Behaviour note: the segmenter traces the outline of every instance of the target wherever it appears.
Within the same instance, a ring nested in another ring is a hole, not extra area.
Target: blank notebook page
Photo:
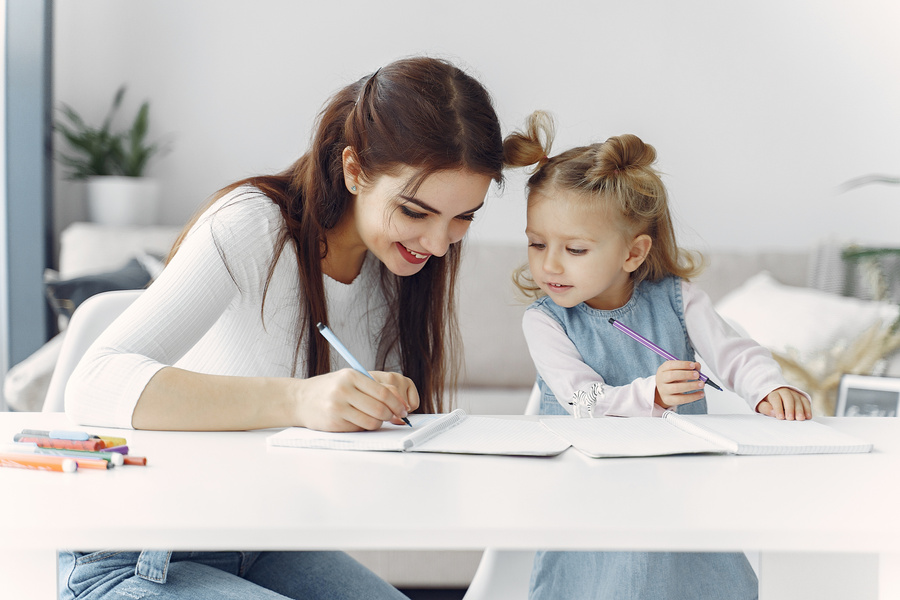
[[[728,446],[728,451],[740,454],[791,454],[869,452],[873,445],[814,421],[787,421],[756,414],[681,415],[667,412],[665,420],[698,436],[703,436]]]
[[[335,432],[324,432],[298,427],[288,428],[267,438],[268,446],[279,446],[307,448],[377,451],[403,451],[407,446],[409,437],[420,432],[428,425],[435,424],[442,415],[423,415],[415,414],[408,417],[413,427],[405,425],[400,426],[385,422],[380,429],[373,431],[365,431],[349,433]]]
[[[537,420],[509,419],[475,416],[468,416],[456,425],[421,444],[416,444],[411,450],[422,452],[460,453],[477,454],[497,454],[545,456],[559,454],[569,447],[569,443],[546,429]]]
[[[575,448],[592,457],[628,457],[653,456],[688,453],[723,452],[722,448],[711,442],[677,429],[663,419],[651,417],[632,417],[628,418],[612,417],[589,419],[561,418],[542,418],[541,423],[550,430],[570,442]]]

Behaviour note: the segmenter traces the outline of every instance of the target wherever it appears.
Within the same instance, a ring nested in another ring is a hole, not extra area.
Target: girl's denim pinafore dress
[[[743,553],[633,552],[578,552],[538,551],[535,558],[529,596],[531,600],[589,599],[596,600],[743,600],[758,598],[758,580]],[[613,386],[626,385],[638,378],[653,375],[665,360],[610,325],[608,320],[613,317],[683,360],[695,360],[695,354],[686,331],[680,278],[668,277],[658,281],[639,283],[626,306],[610,311],[596,310],[583,303],[571,308],[559,307],[546,296],[532,304],[528,310],[540,310],[554,319],[561,325],[587,364],[603,377],[605,384]],[[539,375],[537,381],[541,391],[541,414],[568,414],[560,402],[569,402],[569,398],[557,399]],[[708,412],[705,399],[677,407],[678,413],[701,414]],[[584,507],[590,504],[590,498],[576,498],[572,503]]]

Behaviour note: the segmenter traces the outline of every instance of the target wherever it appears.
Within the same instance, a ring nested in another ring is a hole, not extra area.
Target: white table
[[[0,468],[0,570],[0,590],[28,590],[29,597],[55,597],[55,548],[94,549],[466,549],[631,549],[702,551],[754,549],[761,550],[761,598],[805,597],[794,592],[765,587],[770,575],[797,568],[796,585],[802,590],[835,576],[834,558],[848,557],[868,575],[867,590],[881,598],[900,598],[900,485],[900,419],[834,418],[821,420],[835,428],[876,443],[872,454],[769,457],[689,456],[631,459],[590,459],[571,449],[556,458],[538,458],[354,452],[266,448],[264,438],[273,431],[222,433],[180,433],[87,429],[126,437],[133,454],[148,456],[148,466],[65,474]],[[20,429],[75,428],[62,414],[0,413],[0,440],[7,441]],[[25,578],[37,561],[46,579]],[[822,560],[799,560],[805,554]]]

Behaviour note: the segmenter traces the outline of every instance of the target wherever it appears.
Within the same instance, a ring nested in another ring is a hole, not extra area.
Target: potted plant
[[[115,93],[111,107],[99,127],[88,124],[73,108],[65,103],[61,104],[62,119],[58,120],[55,126],[69,146],[69,153],[60,152],[59,161],[69,170],[68,179],[86,181],[88,212],[91,220],[105,225],[152,225],[157,221],[160,197],[158,181],[143,175],[150,158],[162,151],[160,144],[150,143],[146,140],[149,124],[149,102],[144,102],[139,109],[129,129],[122,131],[113,130],[113,121],[120,108],[126,89],[123,85]]]
[[[900,303],[900,247],[868,247],[852,245],[843,250],[842,258],[849,268],[847,295],[856,295],[857,279],[863,279],[864,286],[871,290],[872,297],[877,300],[887,300]],[[838,189],[843,192],[871,184],[880,184],[895,185],[900,184],[900,177],[882,174],[870,174],[845,181]],[[892,333],[900,332],[900,316],[892,327]],[[861,271],[861,277],[855,276],[857,270]]]

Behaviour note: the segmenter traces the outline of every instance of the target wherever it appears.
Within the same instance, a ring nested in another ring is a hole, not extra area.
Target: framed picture
[[[836,416],[861,416],[884,417],[897,417],[900,403],[900,378],[854,375],[844,375],[841,379],[838,394]]]

